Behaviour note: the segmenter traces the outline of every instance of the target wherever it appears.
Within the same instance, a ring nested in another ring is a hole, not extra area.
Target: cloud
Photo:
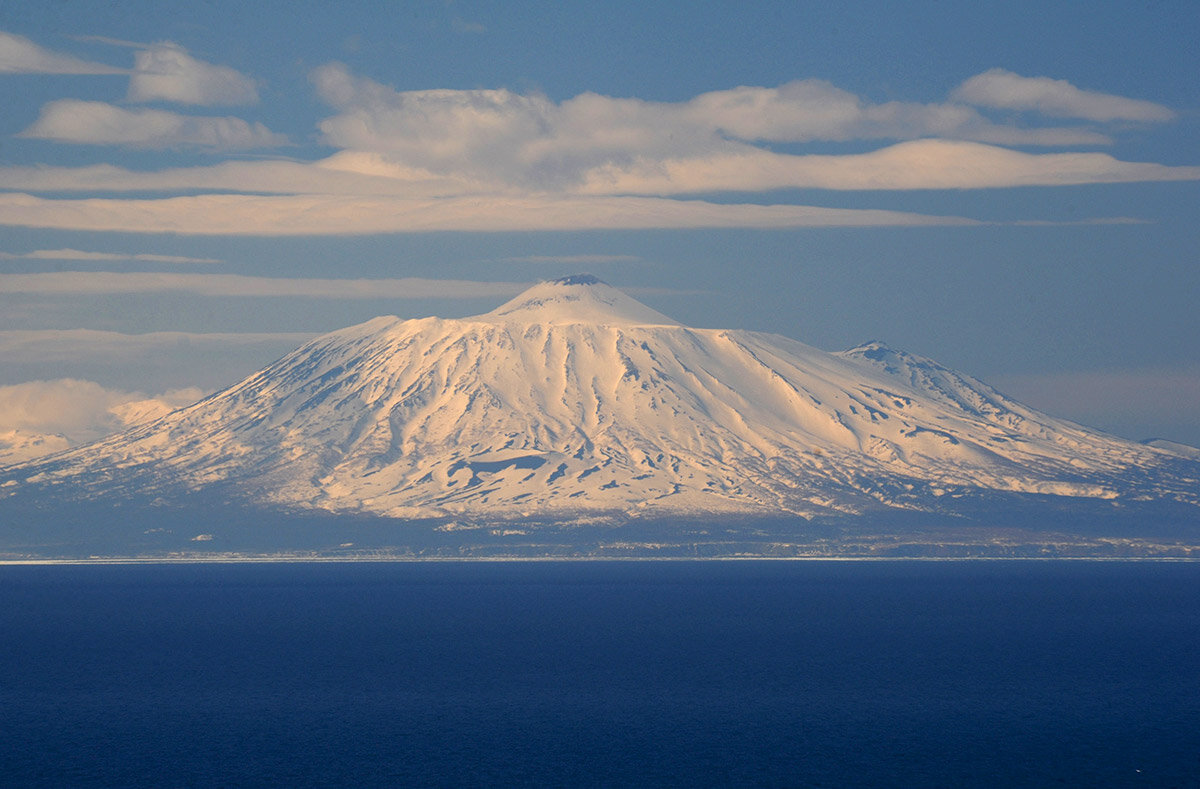
[[[685,102],[663,103],[585,93],[557,104],[541,95],[522,95],[504,89],[398,91],[352,73],[342,64],[327,64],[310,75],[318,94],[339,112],[319,124],[327,144],[350,151],[373,153],[396,166],[503,187],[568,190],[595,169],[652,166],[658,162],[770,154],[770,144],[877,139],[909,140],[928,137],[1002,144],[1051,145],[1104,144],[1112,141],[1105,135],[1089,129],[1023,128],[993,124],[974,109],[961,104],[871,103],[821,80],[803,80],[774,88],[744,87],[706,93]]]
[[[395,279],[329,279],[269,278],[224,274],[195,274],[148,272],[126,273],[104,272],[43,272],[24,274],[0,274],[0,293],[27,293],[89,295],[123,293],[153,293],[180,291],[209,296],[234,297],[294,297],[348,299],[418,299],[437,298],[462,299],[513,296],[524,287],[518,283],[407,278]]]
[[[319,123],[326,142],[334,147],[387,155],[378,160],[439,175],[451,174],[495,186],[512,183],[537,187],[558,187],[563,179],[554,176],[579,169],[580,163],[560,161],[572,153],[567,147],[572,142],[563,135],[552,136],[553,129],[561,124],[557,107],[542,96],[524,96],[505,90],[436,90],[401,93],[369,80],[351,75],[342,65],[331,65],[314,70],[312,78],[319,94],[342,113]],[[532,146],[558,139],[560,151],[539,153]],[[585,152],[593,156],[601,153],[593,140]]]
[[[1091,145],[1110,141],[1100,128],[1049,128],[996,124],[960,101],[926,104],[904,102],[873,103],[821,80],[801,80],[774,87],[743,86],[701,94],[683,102],[655,102],[585,93],[563,101],[501,89],[400,91],[354,74],[336,62],[310,72],[316,91],[336,112],[319,124],[326,143],[341,150],[321,161],[263,160],[140,172],[108,165],[81,167],[0,167],[0,225],[91,231],[261,236],[612,229],[767,228],[973,224],[967,218],[783,204],[678,198],[791,189],[860,190],[972,189],[1200,179],[1200,167],[1124,161],[1098,152],[1026,153],[1002,145]],[[48,104],[25,136],[76,142],[117,143],[133,147],[240,148],[284,144],[284,137],[236,118],[202,118],[149,109],[131,110],[97,102],[63,100]],[[806,142],[898,139],[876,150],[838,155],[802,153]],[[94,199],[43,199],[29,192],[98,192]],[[111,192],[167,192],[163,198],[120,199]],[[181,53],[174,45],[156,45],[172,57]]]
[[[135,56],[135,69],[131,77],[127,99],[134,102],[161,100],[192,105],[246,105],[258,103],[259,98],[253,80],[229,67],[210,64],[192,57],[182,47],[165,41],[138,52]]]
[[[380,175],[344,169],[345,162],[304,164],[284,161],[241,162],[144,174],[108,166],[77,168],[0,168],[0,188],[54,191],[214,190],[226,193],[159,198],[46,199],[21,192],[0,193],[0,225],[76,230],[205,235],[350,235],[452,231],[487,232],[591,229],[754,228],[953,225],[973,224],[968,218],[780,204],[719,203],[671,196],[720,192],[756,192],[793,188],[861,191],[994,188],[1200,179],[1200,167],[1122,161],[1103,153],[1032,154],[974,142],[916,139],[858,155],[793,155],[751,147],[679,158],[652,158],[595,166],[583,172],[570,190],[552,191],[510,187],[481,191],[467,179],[408,177],[411,171]],[[251,185],[260,195],[230,194]]]
[[[177,389],[155,395],[105,388],[92,381],[65,378],[54,380],[41,380],[0,387],[0,466],[97,439],[109,434],[165,415],[171,411],[200,399],[204,393],[196,387]]]
[[[1200,179],[1200,167],[1124,162],[1104,153],[1029,154],[979,143],[933,139],[908,141],[864,154],[840,155],[787,155],[758,150],[603,167],[590,171],[579,191],[594,194],[670,194],[721,191],[755,191],[788,188],[817,188],[835,190],[967,189]]]
[[[273,196],[233,195],[205,195],[147,200],[103,199],[46,199],[18,193],[0,194],[0,225],[80,230],[209,235],[306,236],[430,232],[434,231],[489,232],[606,229],[759,228],[972,225],[979,222],[961,217],[928,215],[882,210],[841,209],[793,205],[721,204],[698,200],[677,200],[648,197],[583,197],[564,195],[486,195],[433,199],[376,198],[317,195]]]
[[[1067,81],[1045,77],[1024,77],[1009,71],[996,68],[970,78],[953,92],[952,97],[956,100],[980,106],[1006,110],[1033,111],[1052,117],[1079,118],[1098,122],[1127,121],[1162,122],[1174,119],[1175,113],[1169,108],[1147,101],[1079,89]]]
[[[632,202],[623,198],[787,189],[874,190],[957,189],[1198,179],[1200,168],[1125,161],[1094,152],[1035,154],[1015,151],[1000,144],[1097,144],[1109,139],[1095,130],[996,125],[965,104],[871,103],[821,80],[802,80],[771,88],[745,86],[705,93],[683,102],[651,102],[585,93],[561,102],[502,89],[397,91],[333,63],[316,69],[309,75],[319,95],[338,112],[320,123],[326,142],[342,150],[320,161],[227,161],[214,166],[136,172],[112,166],[0,168],[0,188],[18,191],[177,191],[254,192],[267,197],[226,194],[141,202],[32,203],[19,195],[8,196],[6,223],[50,227],[192,233],[335,234],[475,230],[549,230],[578,228],[757,227],[940,223],[954,219],[895,213],[861,214],[802,206],[728,206],[722,219],[709,204],[698,201]],[[226,135],[175,131],[180,116],[168,114],[159,125],[109,105],[56,101],[26,134],[137,145],[278,143],[283,140],[260,126],[241,125]],[[839,155],[794,153],[795,147],[808,142],[891,138],[901,141],[869,152]],[[144,213],[144,222],[129,220],[134,211]]]
[[[230,150],[275,147],[288,144],[287,137],[272,132],[259,122],[251,124],[239,118],[191,116],[155,109],[125,109],[101,102],[63,99],[45,104],[36,122],[18,136],[66,143],[114,144],[147,149],[182,148],[200,148],[216,150]]]
[[[785,142],[842,141],[861,139],[909,139],[933,136],[1002,144],[1047,145],[1100,144],[1111,142],[1106,136],[1090,130],[1065,128],[1024,128],[994,124],[970,107],[952,103],[932,104],[893,101],[881,104],[872,104],[825,81],[812,79],[796,81],[774,88],[745,86],[701,94],[681,107],[685,119],[701,128],[740,140]]]
[[[105,75],[110,74],[129,74],[128,69],[120,69],[97,63],[86,61],[48,50],[21,36],[0,31],[0,73]]]
[[[965,104],[871,103],[821,80],[800,80],[773,88],[747,86],[705,93],[684,102],[660,103],[585,93],[558,104],[540,95],[523,95],[504,90],[438,90],[401,92],[353,74],[341,64],[328,64],[311,74],[316,90],[338,113],[319,124],[327,143],[372,159],[358,161],[363,172],[385,173],[387,166],[503,189],[572,191],[593,194],[669,194],[790,188],[877,189],[976,188],[1198,178],[1199,169],[1122,162],[1100,154],[1023,154],[999,145],[1097,145],[1112,141],[1094,129],[1022,127],[995,124]],[[868,153],[833,156],[782,153],[773,145],[893,138],[902,142]],[[1078,93],[1112,104],[1115,97]],[[1151,104],[1133,102],[1149,118]]]
[[[619,164],[599,165],[579,174],[573,193],[598,195],[698,193],[724,191],[757,191],[785,188],[817,188],[839,190],[887,190],[989,188],[1120,182],[1194,180],[1200,177],[1200,168],[1121,161],[1101,153],[1030,154],[977,143],[933,139],[904,142],[862,154],[830,155],[793,155],[751,147],[703,156],[640,159]],[[287,161],[227,162],[212,166],[140,172],[104,165],[73,168],[35,167],[0,167],[0,189],[40,192],[94,191],[99,192],[199,190],[240,191],[252,184],[255,192],[357,197],[444,198],[487,193],[489,188],[465,178],[436,177],[424,171],[390,167],[381,155],[345,152],[311,164]]]
[[[0,167],[0,189],[61,192],[188,191],[198,190],[235,192],[246,191],[251,184],[257,193],[302,194],[391,195],[411,197],[436,197],[480,191],[471,184],[450,178],[435,178],[426,173],[407,171],[381,163],[377,168],[370,165],[377,157],[372,154],[360,155],[347,152],[311,163],[281,160],[247,161],[228,161],[213,165],[152,171],[135,171],[104,164],[79,167]]]
[[[224,262],[218,259],[149,254],[91,252],[67,248],[55,250],[36,250],[25,254],[0,253],[0,259],[51,260],[108,261],[129,261],[176,264],[207,264]]]

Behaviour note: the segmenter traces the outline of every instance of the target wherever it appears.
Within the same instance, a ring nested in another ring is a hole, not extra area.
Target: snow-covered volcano
[[[539,284],[491,312],[459,320],[379,318],[317,338],[242,382],[145,426],[44,460],[8,469],[0,477],[10,494],[54,489],[77,496],[124,491],[152,495],[216,488],[255,503],[403,517],[556,518],[599,513],[627,516],[693,513],[812,516],[862,513],[892,508],[939,512],[960,499],[999,493],[1027,493],[1117,501],[1149,499],[1197,503],[1200,463],[1052,418],[1012,401],[980,381],[876,342],[831,354],[780,336],[752,332],[687,328],[589,275]]]

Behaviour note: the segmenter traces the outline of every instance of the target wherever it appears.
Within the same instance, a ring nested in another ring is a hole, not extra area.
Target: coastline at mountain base
[[[906,559],[1200,559],[1200,541],[1190,507],[1150,502],[1130,509],[1018,495],[1003,508],[989,507],[972,518],[908,512],[879,513],[872,517],[827,518],[698,516],[686,518],[632,520],[619,514],[594,514],[567,522],[535,520],[397,519],[301,510],[284,511],[228,502],[207,502],[195,497],[167,504],[159,500],[122,499],[20,506],[0,505],[0,561],[82,560],[219,561],[258,560],[386,561],[476,559]]]

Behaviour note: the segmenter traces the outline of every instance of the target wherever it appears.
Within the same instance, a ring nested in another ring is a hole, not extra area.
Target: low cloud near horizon
[[[163,416],[175,409],[199,400],[205,393],[194,386],[153,395],[106,388],[92,381],[64,378],[65,379],[31,381],[9,386],[0,386],[0,465],[11,464],[99,439],[107,435]]]

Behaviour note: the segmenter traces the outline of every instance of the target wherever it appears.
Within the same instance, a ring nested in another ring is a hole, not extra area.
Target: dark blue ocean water
[[[1200,784],[1200,565],[1152,563],[926,562],[796,562],[614,563],[287,564],[0,567],[0,784],[11,786],[455,785],[1184,786]]]

